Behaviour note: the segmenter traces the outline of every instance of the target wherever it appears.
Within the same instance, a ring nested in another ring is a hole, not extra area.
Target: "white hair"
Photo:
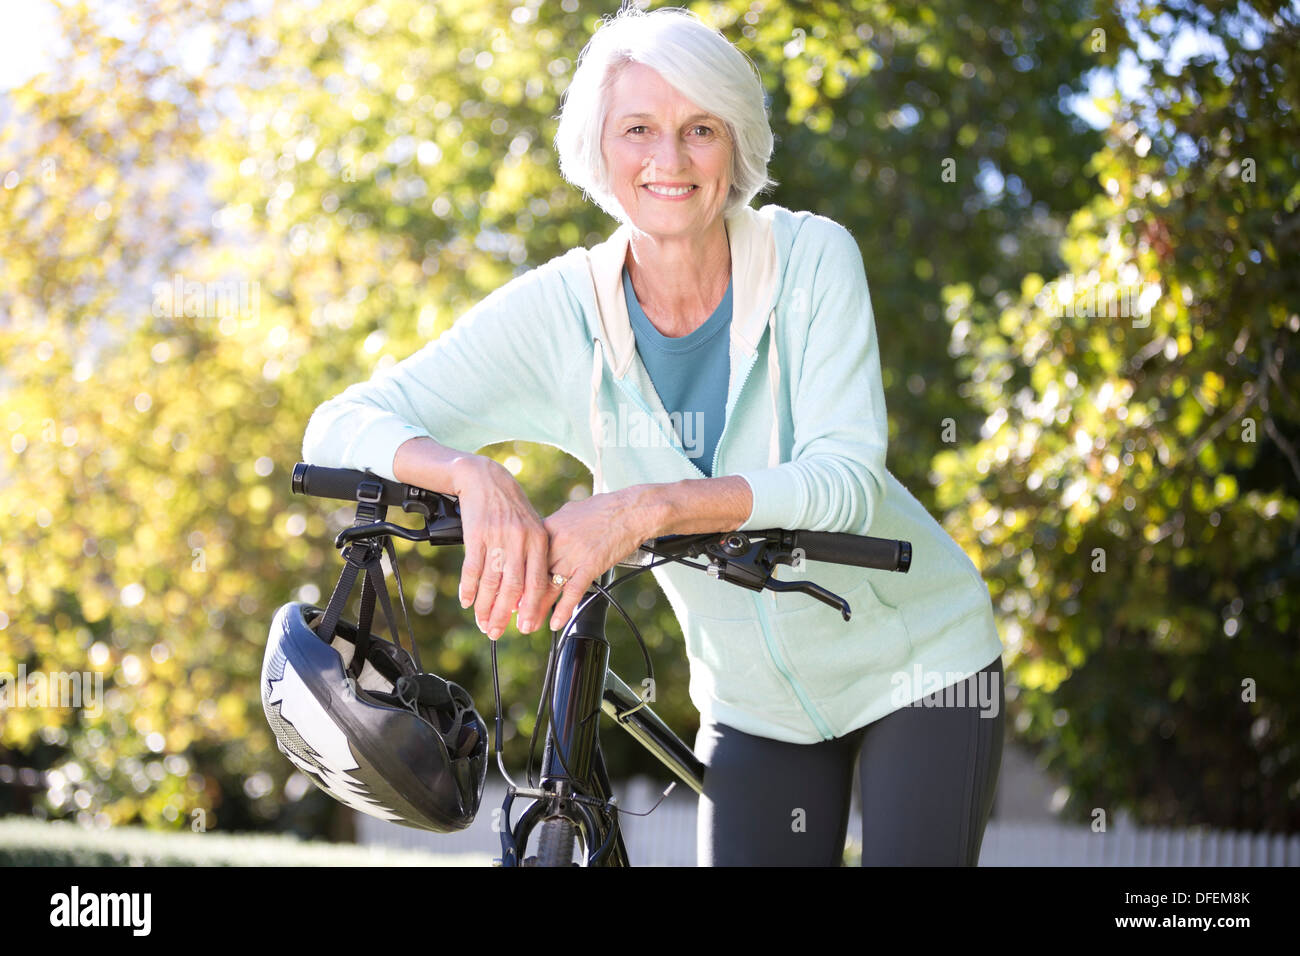
[[[597,205],[623,224],[630,219],[614,195],[601,148],[601,136],[609,108],[609,93],[618,74],[631,61],[654,69],[685,98],[723,120],[733,142],[730,187],[723,214],[747,205],[760,191],[777,183],[767,176],[774,140],[767,116],[765,95],[757,69],[743,52],[688,10],[670,7],[648,12],[626,5],[614,17],[603,20],[580,55],[573,79],[565,92],[555,141],[562,176],[589,196]]]

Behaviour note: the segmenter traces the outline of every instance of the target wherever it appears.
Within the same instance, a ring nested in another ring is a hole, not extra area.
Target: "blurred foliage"
[[[330,542],[352,511],[288,492],[308,415],[322,400],[419,349],[493,288],[571,247],[601,241],[614,223],[559,178],[552,140],[562,92],[594,24],[617,4],[324,0],[259,8],[224,0],[60,4],[71,59],[8,94],[0,136],[0,355],[4,356],[0,555],[9,598],[0,621],[0,671],[100,671],[107,687],[102,715],[50,708],[0,711],[0,761],[46,771],[44,788],[0,786],[0,809],[181,829],[202,809],[212,829],[276,828],[347,836],[334,803],[308,787],[273,746],[256,687],[270,615],[285,599],[326,600],[342,565]],[[1295,735],[1284,710],[1298,687],[1292,649],[1296,502],[1295,399],[1285,362],[1295,329],[1295,35],[1279,29],[1264,53],[1243,49],[1218,5],[1187,8],[1229,47],[1230,65],[1193,64],[1173,76],[1143,47],[1154,104],[1124,103],[1104,138],[1065,108],[1091,68],[1116,66],[1135,16],[1071,1],[789,3],[738,1],[692,5],[753,57],[772,97],[774,202],[835,217],[857,236],[868,264],[891,416],[890,468],[948,527],[987,574],[1008,637],[1017,727],[1072,784],[1071,812],[1131,806],[1142,820],[1295,827]],[[487,642],[455,600],[461,556],[398,545],[414,627],[429,666],[466,684],[487,716],[493,712]],[[618,591],[654,653],[658,711],[689,742],[696,728],[678,625],[648,574]],[[1148,327],[1051,317],[1038,305],[1046,277],[1161,282],[1162,296]],[[522,767],[549,637],[508,632],[498,646],[510,768]],[[585,468],[552,448],[514,443],[484,449],[516,473],[542,515],[591,489]],[[608,723],[602,736],[614,777],[659,767]],[[623,621],[609,615],[615,669],[635,686],[643,665]],[[1259,701],[1241,703],[1242,678],[1259,680]],[[1237,439],[1245,416],[1257,417],[1256,442]],[[1107,549],[1107,573],[1092,572],[1092,548]]]
[[[1113,47],[1145,51],[1148,98],[1116,105],[1105,143],[1088,167],[1106,191],[1074,214],[1061,249],[1067,268],[1051,281],[1029,273],[1017,294],[989,309],[959,283],[945,290],[959,370],[987,416],[978,434],[934,458],[948,527],[970,554],[982,556],[1021,688],[1014,705],[1015,727],[1068,783],[1065,814],[1089,822],[1094,808],[1126,809],[1141,822],[1294,832],[1300,825],[1300,730],[1294,710],[1300,691],[1300,454],[1300,276],[1300,175],[1300,21],[1294,8],[1270,15],[1268,6],[1145,4],[1129,29],[1112,15],[1101,21]],[[1182,27],[1198,26],[1223,46],[1173,69],[1172,41]],[[1151,312],[1089,306],[1087,294],[1151,285]]]

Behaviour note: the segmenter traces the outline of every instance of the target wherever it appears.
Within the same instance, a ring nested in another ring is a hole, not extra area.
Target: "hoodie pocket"
[[[756,613],[747,617],[718,618],[694,613],[683,626],[686,647],[691,669],[690,681],[694,692],[730,706],[761,713],[779,705],[797,706],[791,694],[791,689],[772,664],[761,625]]]
[[[813,700],[827,700],[849,691],[865,678],[905,666],[912,654],[913,647],[907,626],[899,610],[881,600],[867,575],[873,572],[858,569],[863,576],[857,585],[847,590],[837,589],[830,583],[810,576],[847,600],[852,617],[846,623],[839,611],[807,595],[795,594],[786,597],[802,602],[800,607],[772,613],[772,623],[793,675]]]
[[[760,628],[755,617],[743,618],[716,618],[695,614],[686,640],[688,655],[703,667],[711,685],[720,699],[734,702],[745,694],[736,694],[736,688],[753,688],[769,680],[767,661]]]

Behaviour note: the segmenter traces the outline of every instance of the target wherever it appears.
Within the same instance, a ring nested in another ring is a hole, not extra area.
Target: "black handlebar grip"
[[[292,476],[292,493],[357,502],[357,491],[362,482],[378,482],[382,489],[379,504],[400,507],[406,496],[406,485],[385,479],[381,476],[360,470],[331,468],[299,462],[295,465]]]
[[[801,549],[806,560],[821,561],[882,570],[906,572],[911,564],[911,543],[906,541],[832,532],[800,531],[795,534],[794,548]]]

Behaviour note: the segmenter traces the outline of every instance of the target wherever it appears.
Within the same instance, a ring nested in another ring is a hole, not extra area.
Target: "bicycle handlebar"
[[[790,536],[789,546],[800,551],[804,559],[874,569],[906,572],[910,568],[911,551],[910,542],[848,533],[789,529],[770,529],[746,532],[751,535],[773,535],[783,533]],[[297,494],[356,502],[361,485],[366,482],[379,484],[378,504],[415,510],[407,506],[413,502],[442,498],[450,511],[458,515],[458,498],[388,479],[370,472],[311,465],[299,461],[292,471],[292,491]],[[668,535],[653,540],[659,550],[678,541],[697,540],[700,535]]]
[[[300,462],[295,465],[292,475],[292,493],[357,502],[359,488],[363,481],[378,482],[383,489],[378,504],[401,507],[410,497],[435,496],[439,493],[386,479],[379,475],[364,471],[315,466]]]
[[[810,560],[884,570],[895,570],[905,572],[909,569],[911,560],[911,547],[909,542],[900,540],[840,533],[801,530],[794,532],[793,547],[802,549],[806,558]]]

